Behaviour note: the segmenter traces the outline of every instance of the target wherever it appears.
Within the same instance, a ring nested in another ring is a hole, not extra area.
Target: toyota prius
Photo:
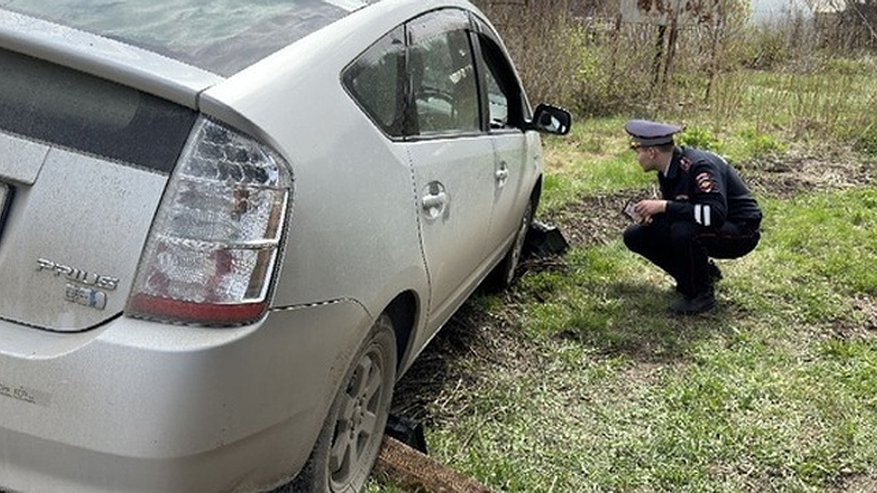
[[[212,492],[267,491],[286,484],[293,491],[352,492],[362,490],[378,452],[395,383],[444,323],[483,281],[506,286],[514,279],[543,181],[539,132],[562,134],[569,130],[570,114],[549,104],[532,107],[500,37],[483,14],[463,0],[216,0],[3,0],[0,9],[0,490],[15,492]]]

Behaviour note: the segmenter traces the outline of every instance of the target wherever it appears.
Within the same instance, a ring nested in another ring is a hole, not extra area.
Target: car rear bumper
[[[272,312],[258,324],[232,329],[211,329],[169,326],[121,317],[101,327],[81,334],[56,334],[0,321],[0,490],[49,492],[56,491],[114,492],[131,491],[250,491],[270,488],[290,478],[305,462],[350,356],[371,322],[365,310],[355,302],[340,302]]]

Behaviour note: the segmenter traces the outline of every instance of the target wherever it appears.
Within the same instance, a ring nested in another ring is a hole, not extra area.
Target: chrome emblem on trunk
[[[76,283],[108,290],[116,290],[120,281],[118,278],[90,273],[74,267],[62,264],[41,257],[37,261],[37,271],[51,271],[56,277],[63,276],[68,280]]]
[[[66,301],[101,310],[105,308],[107,300],[107,296],[104,292],[94,289],[78,286],[68,283],[65,290],[65,299]]]
[[[53,273],[55,277],[63,276],[68,281],[65,286],[64,299],[69,302],[99,310],[103,310],[106,306],[108,296],[103,290],[113,291],[117,288],[120,280],[114,277],[90,273],[74,267],[62,264],[41,257],[37,261],[37,272],[47,271]]]

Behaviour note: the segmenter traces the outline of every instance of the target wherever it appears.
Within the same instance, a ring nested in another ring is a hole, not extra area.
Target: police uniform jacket
[[[658,173],[662,198],[669,201],[666,210],[667,217],[672,220],[690,220],[706,228],[718,229],[727,221],[755,230],[759,227],[762,216],[759,206],[734,168],[729,165],[723,158],[711,152],[685,147],[676,147],[666,174]]]

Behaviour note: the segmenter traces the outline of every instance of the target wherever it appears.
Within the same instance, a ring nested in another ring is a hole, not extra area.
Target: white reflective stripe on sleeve
[[[711,224],[711,207],[707,205],[703,207],[703,225],[709,227]]]
[[[700,205],[695,205],[694,208],[694,216],[696,223],[701,224],[702,224],[702,206]]]

